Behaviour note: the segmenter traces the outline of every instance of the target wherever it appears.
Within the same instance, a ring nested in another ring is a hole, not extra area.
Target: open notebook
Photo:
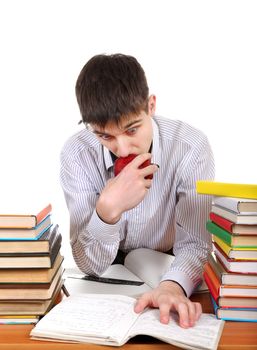
[[[70,295],[81,293],[87,293],[118,294],[136,297],[158,286],[160,279],[169,268],[174,259],[174,256],[164,253],[145,248],[140,248],[132,251],[126,256],[124,265],[119,264],[111,265],[101,277],[107,279],[106,283],[96,282],[83,279],[85,275],[76,268],[66,270],[65,277],[66,275],[65,285]],[[208,291],[207,285],[203,282],[198,288],[196,292],[201,292]],[[107,280],[110,278],[125,280],[124,283],[114,284]],[[135,281],[142,283],[139,285],[132,285],[125,281]]]

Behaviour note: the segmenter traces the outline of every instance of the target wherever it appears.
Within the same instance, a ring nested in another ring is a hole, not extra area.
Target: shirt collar
[[[151,162],[160,166],[161,160],[161,159],[160,138],[158,125],[157,124],[153,117],[151,120],[152,121],[153,133],[152,152],[152,157]],[[111,153],[105,146],[103,146],[104,158],[105,165],[107,170],[110,170],[111,167],[113,167],[114,163]]]

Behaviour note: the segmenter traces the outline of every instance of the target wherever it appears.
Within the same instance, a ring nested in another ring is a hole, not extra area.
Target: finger
[[[190,301],[187,305],[188,309],[189,321],[189,325],[190,327],[194,326],[197,319],[196,316],[197,307],[196,307],[195,303],[191,302]]]
[[[160,304],[159,308],[160,312],[160,322],[164,324],[168,324],[170,319],[170,304],[165,303],[161,303],[163,304]]]
[[[151,189],[150,188],[152,184],[152,180],[150,179],[145,179],[145,180],[144,184],[147,189]]]
[[[144,153],[137,156],[137,157],[132,160],[130,164],[134,166],[133,167],[137,168],[141,165],[147,160],[151,159],[152,155],[149,153]]]
[[[140,168],[140,172],[144,177],[148,177],[146,176],[151,175],[155,173],[159,169],[157,165],[156,164],[152,164],[148,166],[141,169]]]
[[[189,326],[189,316],[188,305],[184,302],[180,302],[177,307],[177,311],[179,316],[179,322],[180,326],[184,328],[188,328]]]
[[[193,303],[195,304],[195,308],[196,312],[195,311],[196,315],[196,321],[198,321],[202,313],[202,307],[200,303],[196,302],[197,303]]]
[[[137,313],[139,313],[143,311],[150,303],[150,296],[149,298],[148,294],[144,294],[140,299],[138,299],[135,305],[134,310]]]

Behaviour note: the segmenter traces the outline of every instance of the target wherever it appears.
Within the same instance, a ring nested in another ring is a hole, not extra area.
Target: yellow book
[[[213,240],[219,247],[230,259],[249,260],[257,260],[257,248],[233,248],[226,243],[221,239],[218,237],[214,235],[212,235],[212,238]]]
[[[197,193],[210,195],[230,197],[244,198],[253,199],[257,199],[257,184],[244,184],[226,183],[211,181],[197,181],[196,184],[196,189]]]

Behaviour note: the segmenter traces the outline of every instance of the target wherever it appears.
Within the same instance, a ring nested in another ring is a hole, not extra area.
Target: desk
[[[68,349],[75,350],[107,350],[114,349],[113,347],[88,344],[73,344],[67,343],[47,342],[31,340],[29,338],[29,334],[33,326],[31,325],[0,325],[0,349],[7,350],[64,350]],[[250,350],[257,349],[257,323],[226,322],[224,328],[220,341],[218,349],[223,350]],[[121,348],[125,350],[133,350],[137,349],[144,350],[165,350],[178,349],[178,348],[169,344],[161,342],[149,337],[139,336],[131,340]],[[212,313],[212,308],[210,298],[208,293],[195,295],[190,299],[201,302],[204,312]]]

